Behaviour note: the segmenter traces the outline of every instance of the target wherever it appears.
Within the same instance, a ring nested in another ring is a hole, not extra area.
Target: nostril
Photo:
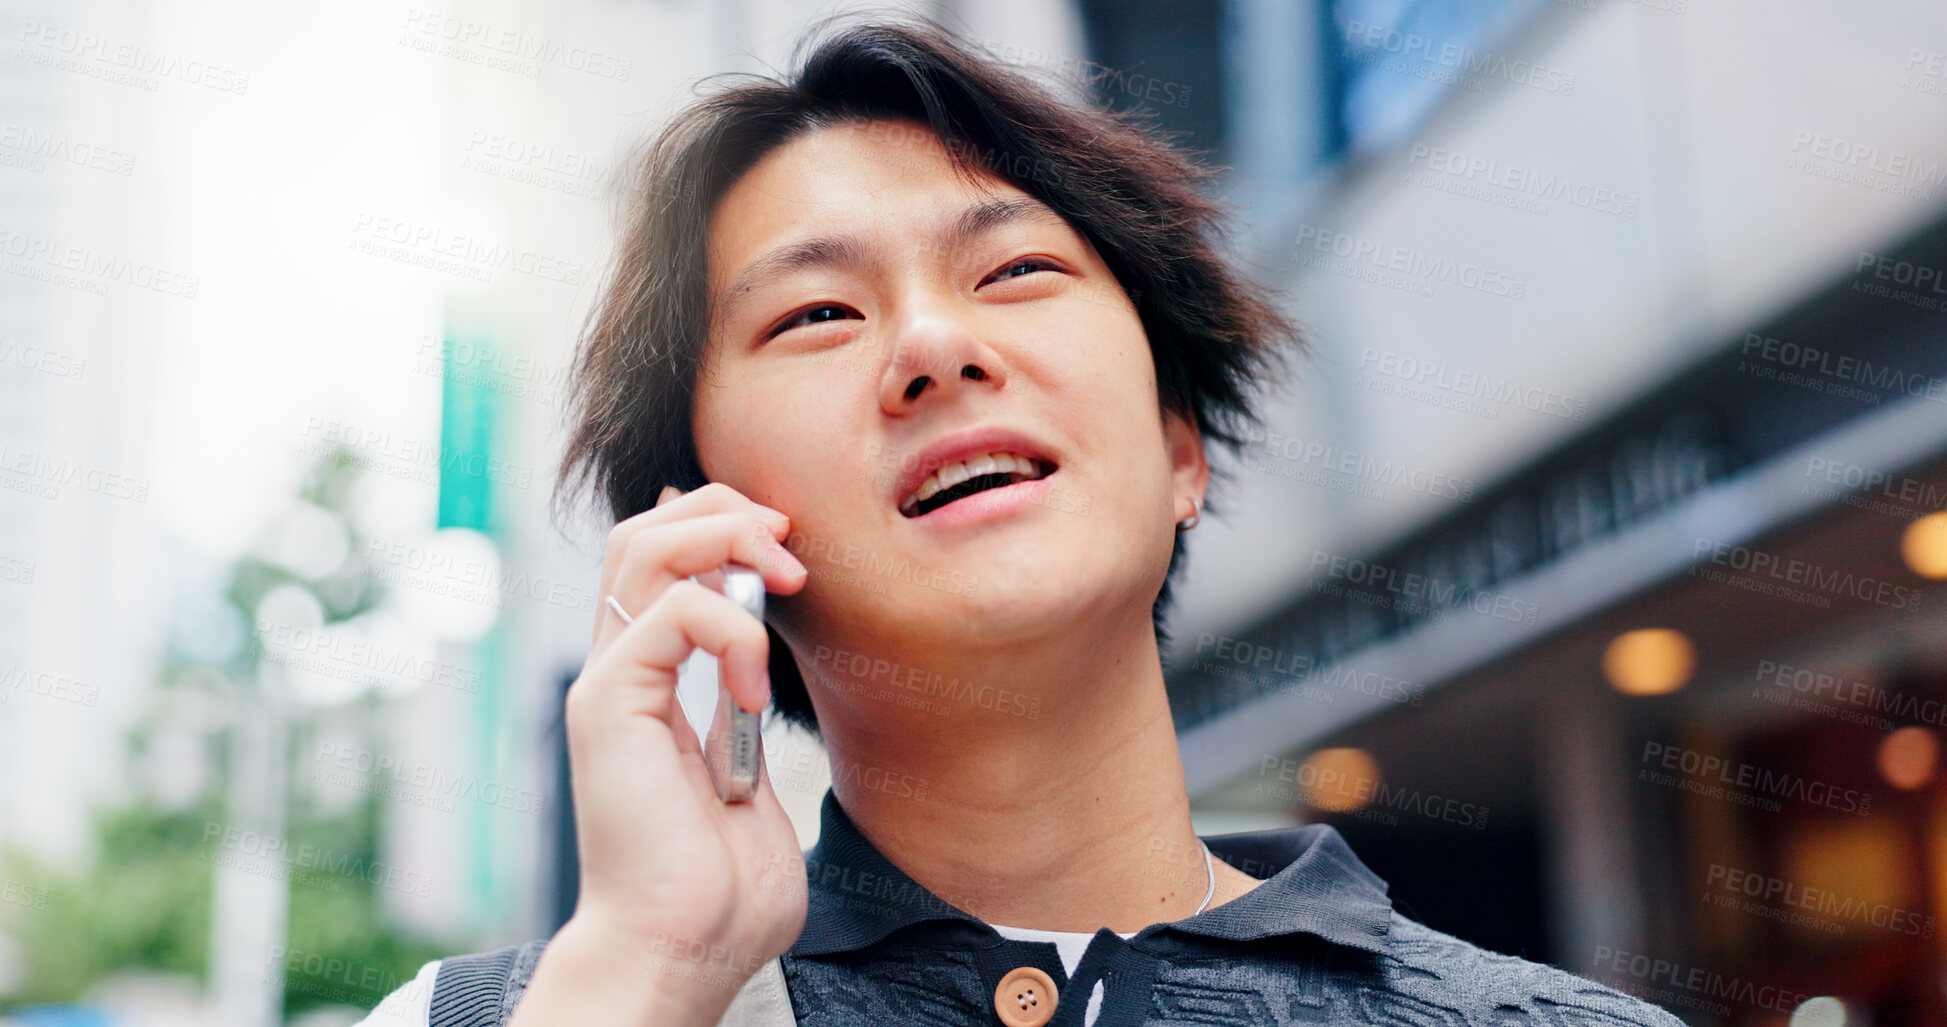
[[[932,380],[927,376],[920,376],[909,385],[905,393],[905,398],[908,402],[916,398]]]
[[[968,364],[962,370],[962,376],[971,380],[978,381],[985,380],[987,376],[984,370],[975,365]]]

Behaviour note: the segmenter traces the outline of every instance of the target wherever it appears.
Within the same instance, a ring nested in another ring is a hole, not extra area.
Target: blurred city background
[[[1224,168],[1238,255],[1310,329],[1316,353],[1234,469],[1226,510],[1194,535],[1167,670],[1200,832],[1329,821],[1412,916],[1495,950],[1549,962],[1655,1001],[1692,1024],[1947,1024],[1947,788],[1937,756],[1947,721],[1947,61],[1947,7],[1924,0],[950,0],[895,9],[938,18],[1029,71],[1143,115]],[[0,1023],[19,1025],[349,1025],[428,959],[548,935],[573,904],[574,870],[558,706],[589,638],[603,522],[549,519],[564,373],[614,240],[618,173],[633,148],[714,74],[783,67],[805,26],[856,7],[771,0],[585,0],[261,5],[213,0],[0,3]],[[828,774],[815,743],[770,728],[769,766],[808,846]]]

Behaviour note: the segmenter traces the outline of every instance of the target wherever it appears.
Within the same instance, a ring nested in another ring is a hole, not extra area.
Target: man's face
[[[1029,194],[987,174],[957,171],[938,138],[918,124],[881,121],[816,129],[771,152],[729,190],[709,223],[708,284],[714,312],[692,425],[705,474],[793,517],[788,547],[810,571],[805,592],[774,599],[778,626],[804,660],[817,645],[912,662],[915,653],[952,658],[975,647],[1047,642],[1079,632],[1144,624],[1167,569],[1180,495],[1201,495],[1206,471],[1194,431],[1160,413],[1151,351],[1134,307],[1089,241]],[[992,475],[972,482],[999,486],[936,506],[943,496],[912,502],[924,475],[946,458]],[[1025,462],[967,460],[989,453],[1030,458]]]

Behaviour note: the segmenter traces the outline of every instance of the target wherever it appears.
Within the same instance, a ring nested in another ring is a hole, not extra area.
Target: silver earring
[[[1200,521],[1200,500],[1195,496],[1191,497],[1193,508],[1193,512],[1189,517],[1177,522],[1177,529],[1182,532],[1194,529]]]

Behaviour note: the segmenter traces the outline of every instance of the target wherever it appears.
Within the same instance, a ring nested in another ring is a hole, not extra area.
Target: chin
[[[1136,582],[1125,580],[1127,570],[1077,566],[1072,562],[1058,566],[1017,567],[1002,566],[981,577],[973,593],[955,598],[943,629],[967,638],[1001,643],[1029,643],[1071,636],[1078,630],[1097,630],[1100,619],[1125,603]],[[1148,617],[1148,603],[1143,604],[1143,616]],[[1084,584],[1092,581],[1100,583],[1092,588]]]

